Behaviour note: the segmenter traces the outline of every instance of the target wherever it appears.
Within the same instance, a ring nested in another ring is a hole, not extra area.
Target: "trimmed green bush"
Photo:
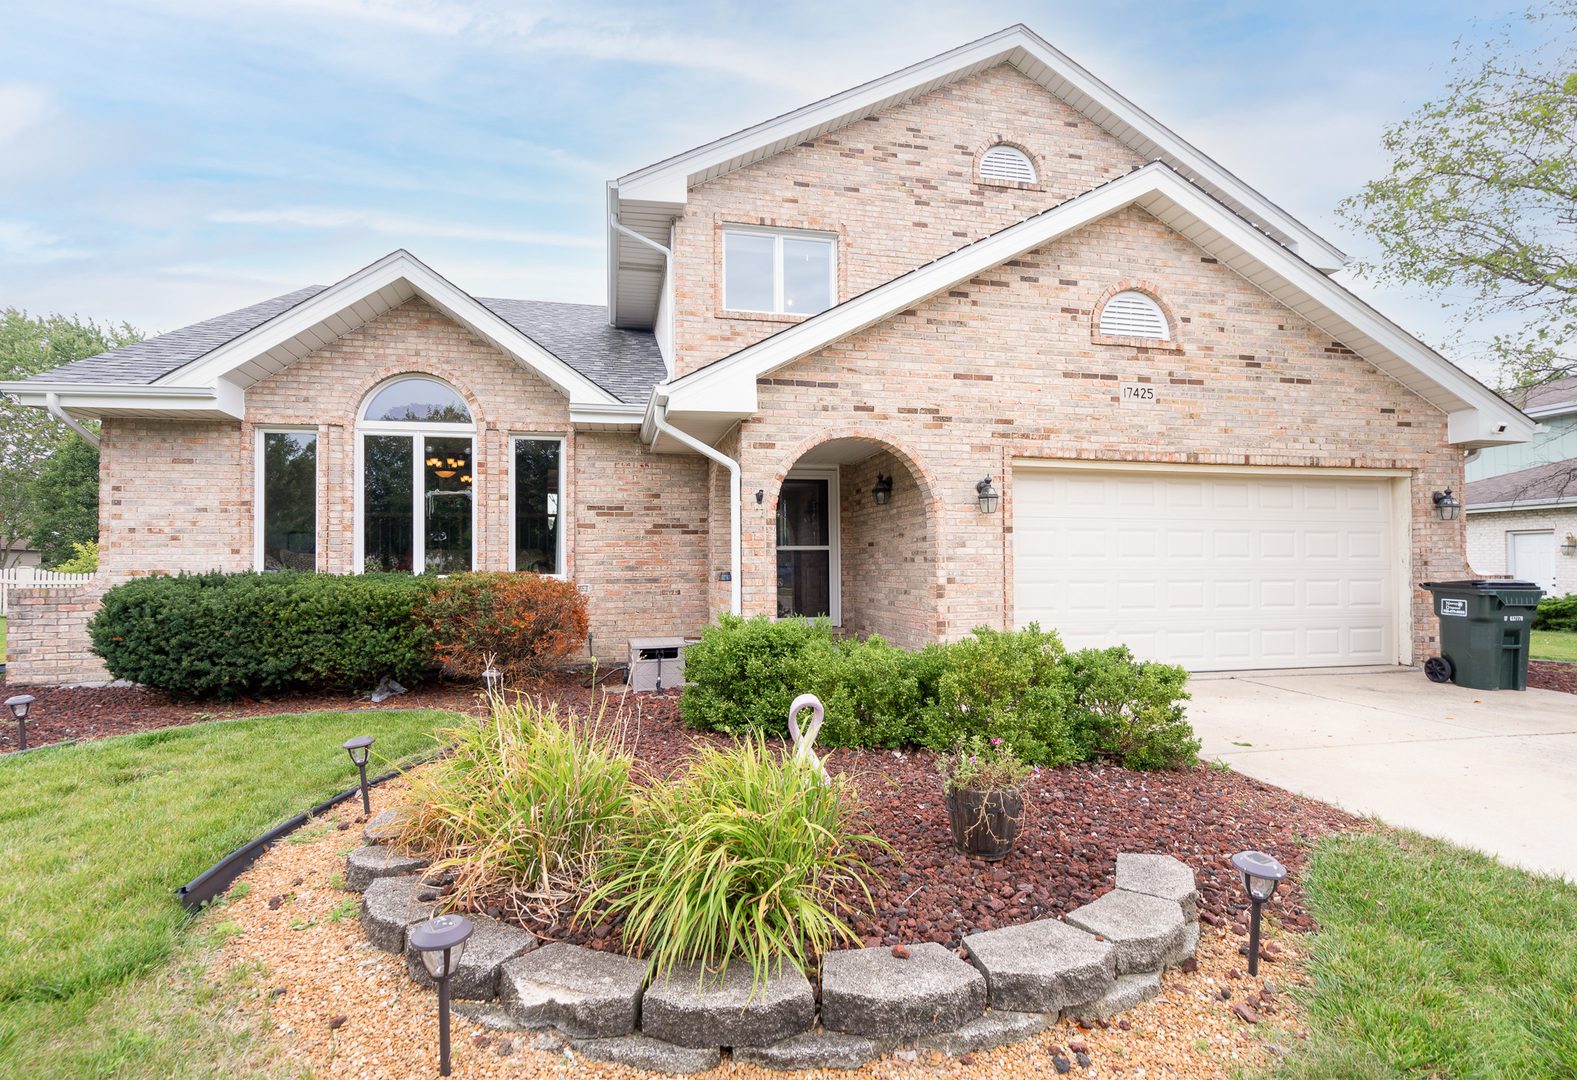
[[[1577,631],[1577,594],[1568,594],[1562,597],[1546,597],[1539,603],[1532,629],[1539,630]]]
[[[922,746],[941,753],[965,739],[998,737],[1022,760],[1044,766],[1101,758],[1136,768],[1175,767],[1193,763],[1198,747],[1182,710],[1187,673],[1181,667],[1136,661],[1125,648],[1067,654],[1057,634],[1034,625],[1013,633],[981,628],[961,641],[908,653],[874,636],[868,640],[836,639],[825,620],[723,617],[688,650],[681,714],[691,727],[734,733],[787,734],[787,706],[798,693],[814,692],[827,708],[818,743],[824,746]]]
[[[306,688],[367,691],[386,676],[404,682],[418,679],[434,666],[429,634],[413,615],[417,598],[437,584],[436,579],[400,574],[341,576],[284,571],[275,573],[205,574],[141,578],[110,588],[89,627],[93,648],[116,678],[175,693],[228,699],[238,695]]]

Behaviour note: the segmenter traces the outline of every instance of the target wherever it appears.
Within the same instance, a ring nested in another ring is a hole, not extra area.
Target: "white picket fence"
[[[0,613],[8,611],[10,588],[69,587],[90,584],[95,576],[91,573],[64,573],[32,567],[16,567],[0,571]]]

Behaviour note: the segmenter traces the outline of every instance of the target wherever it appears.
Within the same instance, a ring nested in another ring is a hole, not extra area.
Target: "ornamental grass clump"
[[[403,837],[403,847],[433,859],[433,871],[454,874],[453,907],[474,907],[482,900],[550,918],[594,887],[600,857],[609,838],[623,828],[631,810],[630,787],[631,754],[624,748],[623,718],[600,716],[580,722],[520,696],[513,703],[495,697],[489,717],[436,733],[453,752],[412,778],[412,821]]]
[[[721,976],[736,958],[750,965],[758,989],[784,959],[802,967],[838,942],[858,940],[852,929],[835,914],[838,893],[870,895],[864,879],[871,871],[858,848],[892,850],[882,839],[855,831],[856,807],[843,777],[823,778],[811,764],[771,750],[764,741],[750,737],[729,750],[703,749],[679,781],[655,785],[640,797],[632,827],[608,849],[602,885],[582,907],[624,916],[623,939],[638,955],[648,958],[653,977],[664,977],[675,965],[698,965]]]

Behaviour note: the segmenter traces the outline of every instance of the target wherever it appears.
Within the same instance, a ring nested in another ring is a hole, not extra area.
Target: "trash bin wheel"
[[[1449,660],[1441,655],[1427,659],[1424,665],[1424,672],[1431,681],[1438,683],[1445,683],[1450,681],[1454,672],[1453,666]]]

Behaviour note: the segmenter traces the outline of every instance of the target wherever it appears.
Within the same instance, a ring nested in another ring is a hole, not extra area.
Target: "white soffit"
[[[940,55],[623,176],[610,184],[610,212],[620,223],[666,246],[669,221],[683,210],[690,188],[815,138],[1007,62],[1141,156],[1166,163],[1279,242],[1289,246],[1327,273],[1345,266],[1347,255],[1020,23]],[[620,251],[645,245],[624,244],[609,227],[610,313],[616,324],[649,327],[655,316],[656,285],[645,279],[662,274],[661,255]]]
[[[204,356],[156,380],[154,387],[210,386],[221,380],[244,390],[416,296],[503,353],[537,373],[575,403],[618,405],[617,399],[405,251],[400,249]]]
[[[654,400],[665,400],[669,422],[680,428],[714,430],[726,415],[741,419],[757,411],[756,380],[1031,249],[1045,245],[1128,206],[1139,206],[1451,418],[1451,442],[1470,447],[1523,442],[1534,434],[1535,422],[1322,273],[1162,164],[1153,163],[943,257],[682,378],[654,388]]]

